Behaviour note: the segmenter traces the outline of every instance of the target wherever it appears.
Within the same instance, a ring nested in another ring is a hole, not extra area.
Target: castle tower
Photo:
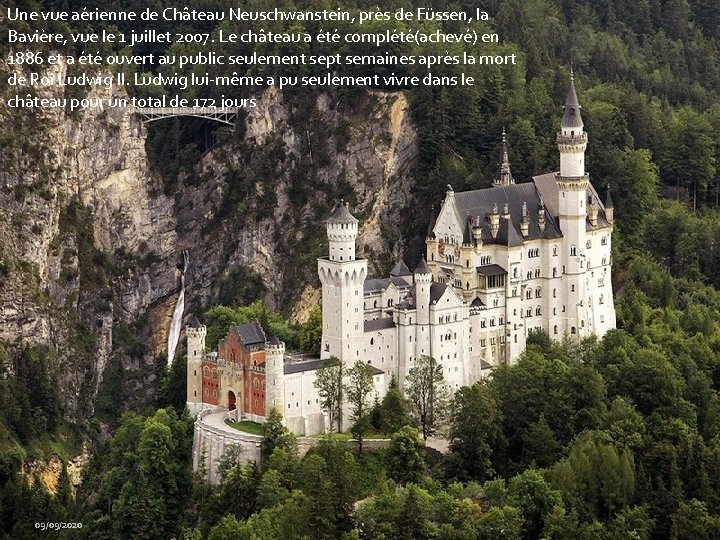
[[[284,359],[285,345],[274,334],[265,346],[266,356],[266,411],[269,412],[272,408],[276,408],[282,415],[284,413],[285,393],[284,364]]]
[[[430,303],[431,299],[430,291],[432,283],[432,274],[428,267],[423,257],[414,271],[415,291],[415,303],[417,311],[417,320],[416,345],[415,356],[418,358],[423,355],[431,355]]]
[[[207,330],[206,326],[200,324],[195,315],[192,315],[186,327],[187,347],[187,373],[186,377],[187,385],[186,389],[187,395],[186,401],[190,413],[194,415],[202,410],[203,397],[202,390],[202,364],[205,354],[205,341]]]
[[[358,233],[358,220],[350,213],[348,204],[341,201],[326,223],[329,246],[329,256],[318,258],[318,270],[322,288],[322,302],[323,332],[321,348],[321,358],[337,357],[350,366],[360,357],[364,332],[363,286],[367,273],[367,260],[355,257],[355,244]]]
[[[557,142],[560,155],[560,171],[556,178],[559,191],[559,220],[564,239],[564,251],[562,258],[566,271],[565,282],[566,332],[572,336],[581,337],[587,328],[585,311],[588,307],[584,304],[585,294],[585,265],[586,223],[587,213],[586,202],[589,177],[584,168],[584,155],[587,145],[587,135],[583,129],[584,125],[581,116],[581,110],[574,84],[574,78],[571,73],[570,87],[567,96],[560,131],[557,135]]]
[[[498,171],[493,182],[493,187],[505,186],[516,183],[515,182],[511,172],[507,148],[506,134],[503,128],[502,137],[502,143],[500,161],[498,165]]]

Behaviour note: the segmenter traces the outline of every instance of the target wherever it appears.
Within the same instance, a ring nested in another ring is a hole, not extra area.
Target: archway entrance
[[[228,407],[230,411],[232,411],[236,409],[236,397],[234,392],[232,391],[228,391]]]

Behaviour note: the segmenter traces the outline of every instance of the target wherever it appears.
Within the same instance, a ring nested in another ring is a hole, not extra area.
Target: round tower
[[[348,204],[341,201],[325,224],[329,243],[329,256],[318,258],[318,272],[322,287],[322,310],[323,330],[321,353],[321,358],[337,357],[350,366],[359,358],[363,343],[364,331],[364,322],[363,287],[367,272],[367,260],[355,257],[355,244],[358,233],[358,221],[350,212]]]
[[[431,354],[430,347],[430,309],[432,278],[432,274],[428,267],[423,257],[414,271],[415,291],[415,302],[417,313],[416,352],[416,357]]]
[[[572,336],[583,337],[583,329],[587,330],[585,296],[585,269],[586,221],[588,216],[587,201],[587,192],[589,185],[589,176],[584,169],[584,155],[587,145],[587,135],[584,131],[581,110],[574,84],[574,79],[571,72],[570,87],[567,96],[560,131],[557,135],[557,142],[560,155],[560,171],[556,178],[559,194],[559,203],[558,207],[559,223],[563,236],[564,247],[562,257],[565,269],[563,277],[565,291],[566,311],[566,333]]]
[[[272,408],[276,408],[282,414],[284,413],[285,393],[284,364],[284,360],[285,344],[274,335],[270,339],[265,345],[266,357],[266,411],[269,412]]]
[[[186,327],[187,349],[187,388],[186,386],[187,396],[186,400],[188,408],[191,414],[197,414],[202,408],[203,399],[202,388],[202,364],[205,354],[205,341],[207,332],[207,328],[199,322],[195,315],[192,315]]]

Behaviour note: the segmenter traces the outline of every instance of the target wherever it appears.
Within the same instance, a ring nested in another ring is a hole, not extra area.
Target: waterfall
[[[168,352],[168,365],[172,364],[182,328],[182,321],[184,310],[185,284],[185,272],[187,268],[189,260],[189,253],[187,250],[182,252],[181,284],[180,291],[173,314],[168,336],[167,348]]]

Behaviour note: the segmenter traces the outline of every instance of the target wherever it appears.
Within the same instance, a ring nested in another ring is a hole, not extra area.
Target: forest
[[[184,409],[184,366],[181,358],[158,379],[158,400],[150,410],[128,412],[111,389],[100,397],[95,417],[68,418],[64,413],[51,346],[28,345],[18,350],[0,342],[0,539],[39,538],[36,522],[82,522],[82,529],[41,533],[49,538],[226,539],[344,538],[461,539],[711,539],[720,537],[720,177],[720,13],[714,0],[499,0],[422,3],[437,9],[488,10],[492,21],[475,25],[500,33],[499,54],[518,54],[518,65],[470,68],[476,86],[407,89],[419,146],[414,196],[419,208],[402,225],[408,253],[419,253],[431,204],[440,200],[449,180],[457,191],[489,186],[496,166],[500,132],[506,128],[514,176],[520,181],[557,167],[555,137],[572,64],[588,137],[587,169],[598,192],[611,191],[615,206],[613,277],[618,327],[600,340],[556,342],[536,333],[518,363],[496,369],[492,378],[459,390],[447,404],[441,426],[450,443],[446,455],[426,447],[415,405],[397,390],[368,410],[369,422],[392,439],[387,449],[354,451],[343,441],[329,438],[301,458],[294,438],[273,418],[266,426],[262,462],[249,464],[231,452],[222,460],[223,484],[214,487],[191,469],[192,421]],[[313,348],[318,319],[300,329],[262,305],[260,279],[241,270],[218,285],[217,306],[207,306],[204,315],[215,341],[230,324],[253,318],[299,348]],[[151,128],[146,147],[168,190],[212,145],[239,144],[232,136],[218,131],[209,139],[191,123],[184,127]],[[67,458],[86,443],[92,453],[77,491],[72,487],[65,461],[52,494],[37,475],[21,470],[21,463],[53,453]],[[81,232],[82,215],[69,216],[67,234],[77,234],[79,249],[100,281],[105,262]],[[322,2],[251,0],[240,3],[248,10],[313,8]],[[366,90],[328,89],[338,107],[350,109]],[[126,351],[147,348],[126,327],[119,327],[113,336]],[[247,216],[248,201],[229,199],[225,215]],[[290,91],[285,98],[301,109],[315,90]],[[294,193],[300,201],[312,188],[312,171]],[[235,2],[193,0],[189,7],[227,6]],[[368,8],[373,2],[346,0],[343,7]],[[195,90],[210,96],[229,92],[225,87]],[[451,32],[458,21],[427,23]],[[43,6],[76,6],[76,1],[43,2]],[[0,252],[0,278],[9,263]],[[387,7],[409,6],[409,2],[394,0]],[[120,373],[107,373],[108,387]],[[210,29],[198,22],[187,29]],[[115,1],[102,6],[134,4]]]

